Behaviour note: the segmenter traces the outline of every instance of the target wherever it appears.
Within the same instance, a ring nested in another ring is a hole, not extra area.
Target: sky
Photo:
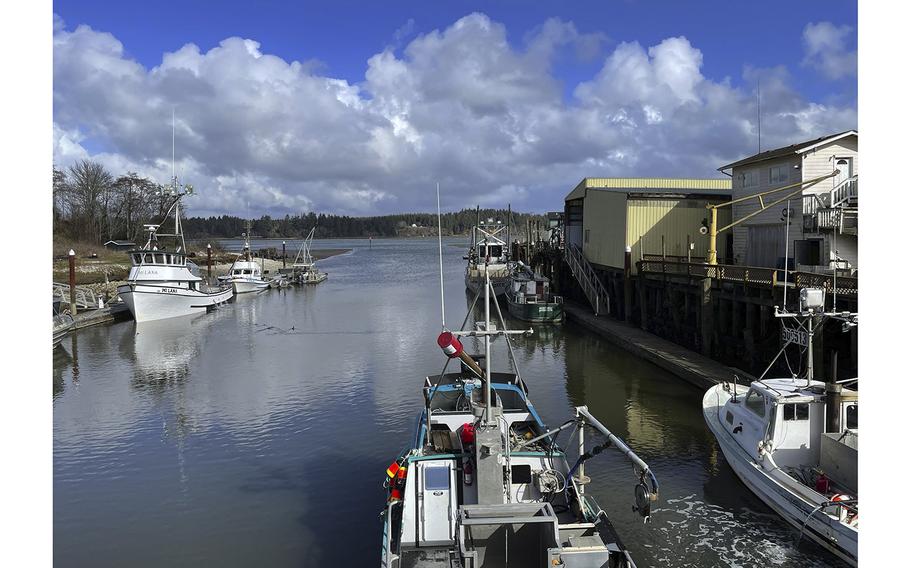
[[[117,176],[131,170],[165,184],[171,176],[171,116],[174,112],[176,170],[182,182],[192,183],[199,194],[188,204],[193,215],[291,215],[311,211],[356,215],[435,210],[435,182],[441,185],[443,210],[455,210],[478,205],[539,212],[562,209],[563,198],[584,176],[718,177],[717,168],[758,151],[758,88],[761,84],[761,148],[767,149],[857,127],[857,3],[839,0],[790,2],[540,1],[235,2],[167,1],[136,3],[78,0],[53,3],[53,99],[54,165],[62,169],[83,158],[100,162]]]

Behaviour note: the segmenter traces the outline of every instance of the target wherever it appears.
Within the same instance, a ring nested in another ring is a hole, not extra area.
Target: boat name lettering
[[[162,288],[161,291],[162,293],[171,294],[177,294],[178,290],[175,288]]]

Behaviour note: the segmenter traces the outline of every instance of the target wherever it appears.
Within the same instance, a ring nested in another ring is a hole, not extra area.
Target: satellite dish
[[[699,229],[699,233],[702,235],[706,235],[708,232],[708,231],[707,227],[703,226],[702,225]]]

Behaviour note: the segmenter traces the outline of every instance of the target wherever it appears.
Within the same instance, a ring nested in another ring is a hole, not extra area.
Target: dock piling
[[[211,244],[207,244],[207,273],[210,285],[211,284],[212,274],[212,249]]]
[[[75,316],[77,314],[76,299],[76,290],[75,267],[75,253],[73,249],[70,249],[68,254],[69,268],[69,278],[70,300],[69,302],[71,315]]]

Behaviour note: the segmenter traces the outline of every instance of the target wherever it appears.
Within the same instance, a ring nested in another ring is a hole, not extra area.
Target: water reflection
[[[164,320],[135,323],[132,336],[125,335],[122,339],[123,351],[130,352],[129,346],[132,342],[132,352],[128,358],[133,361],[133,373],[132,386],[138,389],[151,389],[159,392],[178,385],[190,375],[190,363],[199,353],[206,333],[213,321],[212,314],[195,314],[188,316]]]

